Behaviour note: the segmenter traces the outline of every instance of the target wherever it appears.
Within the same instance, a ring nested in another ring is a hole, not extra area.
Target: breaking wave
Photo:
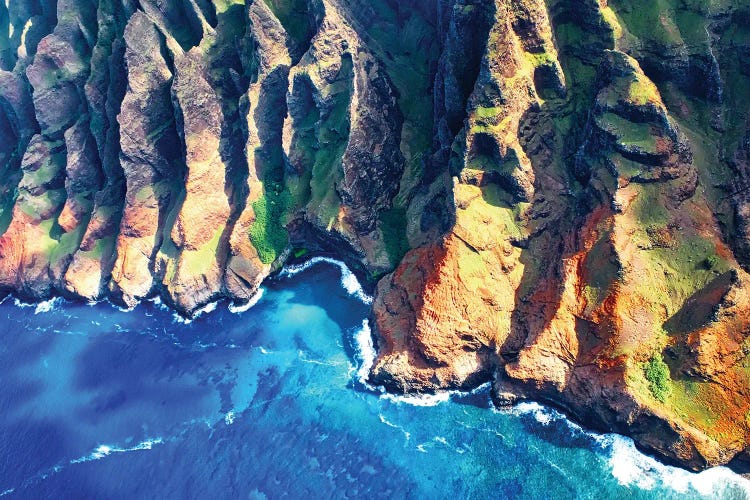
[[[164,444],[162,438],[156,438],[143,441],[134,446],[125,448],[111,445],[100,445],[88,455],[70,461],[70,464],[76,464],[95,460],[99,460],[115,453],[123,453],[146,450],[151,450],[155,445]]]
[[[265,289],[262,287],[260,287],[253,297],[250,298],[249,301],[243,304],[236,305],[231,302],[228,306],[229,311],[236,314],[244,313],[256,305],[261,299],[265,293]]]
[[[348,293],[366,304],[372,304],[373,298],[365,293],[360,283],[352,271],[348,268],[344,262],[328,257],[318,256],[310,259],[300,264],[286,266],[280,273],[279,276],[284,277],[292,277],[312,267],[321,263],[327,263],[337,266],[341,272],[341,284]]]
[[[615,434],[598,434],[586,431],[581,427],[567,419],[562,413],[534,402],[522,402],[511,408],[510,413],[531,415],[539,424],[546,426],[553,424],[564,425],[575,436],[586,435],[604,454],[604,458],[614,478],[623,486],[635,486],[644,490],[652,490],[658,487],[666,487],[680,494],[696,494],[709,497],[750,498],[750,482],[726,467],[716,467],[697,473],[664,464],[638,450],[631,438]]]

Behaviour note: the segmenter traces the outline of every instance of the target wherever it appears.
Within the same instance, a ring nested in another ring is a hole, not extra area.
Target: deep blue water
[[[487,389],[420,400],[387,397],[362,385],[358,378],[367,357],[367,306],[356,293],[356,284],[336,266],[324,263],[265,285],[265,293],[255,306],[242,313],[221,305],[188,324],[180,323],[170,311],[150,302],[126,313],[108,304],[69,304],[58,301],[24,308],[8,299],[0,305],[0,495],[9,498],[346,498],[527,498],[696,497],[749,498],[747,482],[723,468],[697,475],[665,466],[639,453],[626,438],[588,434],[555,412],[531,403],[503,412],[492,409]]]

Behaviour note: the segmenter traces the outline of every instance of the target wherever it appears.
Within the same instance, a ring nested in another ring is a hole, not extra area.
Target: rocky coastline
[[[378,352],[368,380],[395,392],[420,393],[472,388],[491,381],[494,403],[506,406],[525,399],[549,402],[592,428],[632,436],[640,448],[694,471],[726,463],[744,473],[750,460],[750,67],[750,2],[661,0],[645,6],[632,0],[375,0],[10,0],[0,6],[0,293],[33,302],[60,296],[74,300],[110,300],[127,308],[156,295],[185,317],[216,300],[250,301],[263,281],[289,263],[326,253],[344,261],[375,295],[370,321]]]

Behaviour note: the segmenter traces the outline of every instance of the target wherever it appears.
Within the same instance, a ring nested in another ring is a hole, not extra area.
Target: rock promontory
[[[719,0],[407,0],[8,0],[0,4],[0,293],[31,301],[57,296],[88,301],[108,299],[128,307],[155,295],[185,316],[216,300],[250,301],[262,282],[291,259],[317,252],[334,254],[356,269],[375,291],[371,320],[378,353],[369,381],[393,391],[418,393],[471,388],[489,381],[498,406],[526,399],[549,401],[592,428],[631,435],[641,448],[693,470],[724,464],[744,471],[750,463],[750,27],[750,2]]]

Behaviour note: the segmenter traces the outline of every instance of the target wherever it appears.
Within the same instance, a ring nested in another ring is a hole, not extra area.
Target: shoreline
[[[367,378],[377,358],[377,351],[375,339],[370,328],[369,318],[364,318],[360,328],[353,332],[353,344],[356,356],[352,380],[361,385],[361,389],[394,404],[403,404],[420,407],[432,407],[452,402],[454,397],[477,396],[487,391],[489,411],[506,414],[534,414],[537,421],[543,425],[562,420],[568,428],[584,434],[598,442],[614,447],[616,442],[624,450],[630,448],[639,455],[630,458],[630,466],[648,464],[648,471],[657,470],[674,478],[680,477],[694,487],[700,475],[709,476],[729,473],[735,478],[742,480],[742,485],[750,498],[750,478],[733,469],[730,464],[708,468],[702,471],[694,471],[658,456],[640,448],[632,438],[626,435],[597,429],[586,422],[576,418],[572,412],[553,400],[545,399],[538,400],[528,399],[520,400],[509,406],[497,405],[492,397],[492,381],[487,381],[473,388],[464,390],[458,389],[419,393],[398,393],[387,390],[385,386],[369,384]],[[264,283],[294,277],[320,264],[337,267],[341,274],[340,285],[350,296],[369,306],[373,298],[365,292],[359,277],[344,261],[325,254],[316,254],[304,259],[291,259],[282,267],[264,280],[255,295],[246,303],[239,305],[227,297],[210,302],[198,309],[190,318],[186,318],[176,309],[163,301],[159,295],[144,299],[131,308],[125,308],[108,299],[92,302],[56,296],[41,302],[27,302],[9,293],[0,299],[0,306],[12,298],[15,307],[24,308],[35,307],[34,315],[48,313],[67,303],[93,306],[106,303],[122,312],[133,312],[141,305],[149,302],[159,309],[172,312],[173,322],[185,325],[204,315],[214,312],[222,303],[226,303],[227,309],[231,314],[244,314],[261,301],[265,293]],[[645,480],[625,471],[618,471],[613,467],[613,475],[620,481],[619,473],[631,483]],[[679,493],[685,492],[671,484],[663,482]],[[650,489],[656,486],[652,478],[649,483],[652,487],[642,489]]]

